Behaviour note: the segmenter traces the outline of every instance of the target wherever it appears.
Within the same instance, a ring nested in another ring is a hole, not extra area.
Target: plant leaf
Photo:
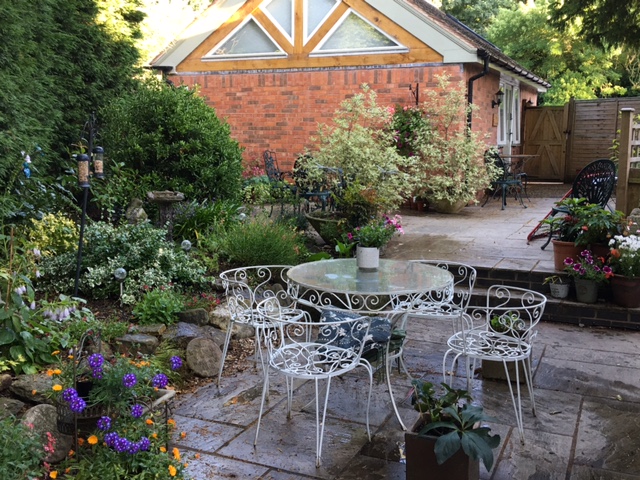
[[[464,452],[473,459],[477,459],[480,458],[488,471],[490,471],[492,467],[494,459],[493,454],[493,448],[498,446],[500,439],[499,435],[491,436],[488,433],[489,429],[482,428],[464,432],[463,433],[460,442]]]
[[[438,464],[442,464],[450,458],[460,449],[461,445],[460,435],[456,430],[449,433],[438,437],[434,447],[434,451]]]

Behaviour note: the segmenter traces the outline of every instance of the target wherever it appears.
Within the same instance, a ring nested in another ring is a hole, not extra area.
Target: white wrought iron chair
[[[228,270],[220,274],[225,293],[230,315],[230,319],[226,334],[219,371],[218,382],[219,387],[234,324],[245,324],[255,328],[255,354],[256,366],[259,359],[264,369],[264,360],[261,347],[261,330],[272,327],[272,322],[265,322],[257,310],[258,303],[267,298],[274,298],[284,305],[292,305],[292,300],[286,290],[287,280],[286,273],[291,266],[287,265],[271,265],[267,266],[259,266],[245,267]]]
[[[532,373],[531,362],[533,341],[537,333],[535,329],[543,314],[547,299],[544,295],[538,292],[521,288],[501,285],[493,285],[487,291],[485,307],[472,310],[470,314],[473,320],[474,327],[467,329],[467,322],[459,322],[461,329],[447,340],[448,349],[443,358],[443,376],[446,380],[446,367],[448,358],[452,355],[449,384],[453,383],[454,365],[461,356],[465,358],[467,389],[470,389],[470,381],[472,372],[471,360],[490,360],[502,362],[505,371],[521,441],[524,445],[524,436],[520,384],[520,367],[524,373],[526,385],[529,392],[532,411],[535,417],[535,403],[532,385]],[[509,364],[513,364],[515,369],[516,396],[514,393],[509,370]]]
[[[366,418],[367,433],[370,441],[369,410],[373,380],[372,366],[362,358],[362,353],[368,338],[369,320],[366,316],[335,316],[336,321],[330,321],[328,317],[324,317],[324,321],[313,321],[307,311],[298,310],[296,315],[282,308],[276,300],[266,298],[258,308],[263,319],[272,323],[272,328],[265,328],[261,330],[268,352],[268,367],[265,371],[261,403],[254,444],[257,444],[264,407],[269,388],[269,371],[273,370],[285,376],[287,391],[287,418],[291,418],[292,399],[295,379],[313,380],[315,384],[316,436],[316,468],[321,465],[322,446],[327,408],[332,378],[344,374],[360,366],[365,366],[369,375],[369,389],[367,401]],[[319,380],[327,380],[321,415]]]

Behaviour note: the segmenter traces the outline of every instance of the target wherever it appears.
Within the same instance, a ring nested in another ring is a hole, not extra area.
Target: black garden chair
[[[494,165],[499,173],[497,177],[492,180],[491,185],[492,195],[487,195],[482,206],[484,207],[489,200],[501,194],[502,205],[502,209],[505,210],[507,194],[513,194],[515,199],[519,201],[523,208],[527,208],[523,201],[522,194],[523,190],[522,175],[514,175],[511,171],[510,166],[505,163],[504,159],[500,156],[498,152],[488,150],[485,154],[485,163]]]

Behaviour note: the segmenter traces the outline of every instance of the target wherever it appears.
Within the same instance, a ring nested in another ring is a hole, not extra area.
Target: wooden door
[[[564,180],[565,162],[565,144],[564,107],[527,107],[524,112],[524,154],[538,155],[526,164],[526,171],[530,180],[541,181],[556,181],[560,182]]]

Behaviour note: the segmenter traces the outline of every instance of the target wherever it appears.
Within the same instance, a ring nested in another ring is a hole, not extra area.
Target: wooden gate
[[[529,107],[524,110],[524,153],[538,156],[527,163],[527,174],[531,180],[544,181],[563,181],[565,166],[565,126],[564,107]]]
[[[538,155],[536,159],[527,164],[527,172],[531,180],[544,181],[557,181],[571,183],[578,172],[589,163],[599,158],[611,158],[613,142],[618,138],[620,126],[620,109],[625,108],[634,108],[636,112],[640,112],[640,97],[625,97],[623,98],[571,101],[563,107],[536,107],[524,109],[524,122],[523,141],[524,153]]]

